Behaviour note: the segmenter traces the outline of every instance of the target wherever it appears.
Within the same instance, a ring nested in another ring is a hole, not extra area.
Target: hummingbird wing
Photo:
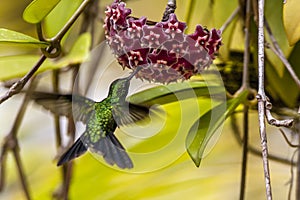
[[[87,151],[87,149],[83,142],[81,141],[84,140],[80,137],[81,138],[78,138],[74,144],[61,156],[57,164],[57,166],[63,165],[64,164],[77,157],[78,157]]]
[[[91,113],[94,109],[94,104],[96,103],[92,100],[78,95],[66,94],[60,94],[41,92],[33,92],[31,95],[31,99],[32,99],[37,103],[41,105],[48,110],[55,114],[68,117],[73,116],[74,120],[79,121],[83,121],[81,122],[86,123],[87,119]]]
[[[149,108],[144,106],[133,104],[128,102],[124,102],[124,103],[117,105],[113,105],[112,111],[113,113],[114,119],[116,122],[118,126],[122,126],[131,124],[137,121],[141,120],[145,118],[149,115]]]
[[[91,142],[89,139],[88,132],[85,132],[81,137],[77,139],[75,143],[61,156],[56,166],[62,165],[78,157],[86,152],[88,148],[93,152],[103,156],[104,159],[108,164],[113,165],[115,164],[122,169],[129,168],[127,169],[133,168],[133,163],[129,156],[122,145],[115,136],[112,132],[105,135],[106,136],[101,138],[95,142]]]
[[[129,156],[122,145],[116,137],[113,132],[109,132],[105,137],[101,137],[96,143],[88,143],[87,145],[91,151],[103,156],[104,159],[108,164],[113,165],[115,164],[122,169],[129,168],[127,169],[133,168],[133,163]]]

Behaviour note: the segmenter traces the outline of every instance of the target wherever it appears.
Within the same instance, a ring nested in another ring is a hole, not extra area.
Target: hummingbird
[[[144,106],[133,104],[127,101],[126,100],[131,80],[138,70],[138,69],[127,77],[114,80],[110,85],[108,94],[106,98],[99,102],[94,101],[90,99],[79,95],[65,94],[59,94],[40,92],[33,92],[31,98],[36,102],[52,112],[61,116],[73,116],[74,121],[80,121],[86,124],[86,129],[70,148],[62,155],[58,161],[57,166],[62,165],[71,160],[84,154],[88,149],[92,152],[102,155],[104,159],[108,164],[112,165],[116,164],[118,167],[123,169],[128,168],[128,169],[133,168],[133,163],[125,149],[114,134],[115,130],[120,126],[130,125],[131,124],[146,117],[149,113],[149,108]]]

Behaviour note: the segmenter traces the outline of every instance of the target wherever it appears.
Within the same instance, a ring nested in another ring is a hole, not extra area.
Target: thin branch
[[[176,0],[168,0],[167,6],[164,12],[162,19],[162,21],[166,21],[170,18],[169,17],[170,14],[175,12],[176,8]]]
[[[241,7],[237,7],[232,13],[222,26],[220,29],[222,33],[224,32],[229,25],[235,18],[239,12],[240,8]]]
[[[73,166],[73,162],[66,163],[68,164],[63,165],[63,169],[65,170],[63,182],[62,192],[62,196],[64,200],[68,200],[70,184],[71,183]],[[75,139],[75,135],[76,129],[72,116],[68,118],[68,135],[70,135],[70,139],[71,139],[69,143],[72,144]],[[79,84],[79,81],[76,82],[76,78],[78,74],[79,70],[79,66],[80,65],[76,64],[71,68],[73,68],[72,85],[77,84]],[[76,94],[77,93],[78,85],[73,87],[75,89],[73,90]]]
[[[243,113],[243,144],[242,165],[241,173],[240,192],[240,200],[243,200],[245,197],[246,184],[247,170],[248,145],[249,129],[248,125],[249,123],[249,109],[248,105],[244,104]],[[246,0],[246,10],[245,27],[244,32],[245,30],[245,45],[243,63],[243,74],[242,85],[239,91],[244,90],[248,90],[249,88],[249,68],[250,46],[250,19],[251,13],[250,0]],[[238,9],[237,12],[238,14]]]
[[[292,188],[293,188],[294,178],[294,167],[292,164],[290,168],[291,177],[290,182],[289,180],[290,185],[288,193],[288,200],[291,200]],[[293,161],[295,156],[298,150],[299,149],[295,150],[292,156],[291,161],[292,163]]]
[[[286,127],[288,128],[292,126],[294,121],[295,120],[291,119],[279,120],[273,117],[270,110],[268,109],[266,109],[266,117],[269,124],[274,126],[281,127]]]
[[[297,167],[296,182],[296,199],[299,200],[300,198],[300,148],[298,147],[297,163]],[[299,107],[298,114],[298,118],[296,120],[295,127],[295,131],[298,135],[298,145],[300,145],[300,105]]]
[[[267,21],[265,18],[265,26],[268,34],[272,42],[273,46],[273,48],[271,45],[271,49],[278,57],[283,63],[286,68],[295,82],[299,89],[300,89],[300,80],[299,78],[293,69],[291,65],[285,56],[280,47],[276,39],[273,34],[268,22]]]
[[[264,82],[265,80],[264,75],[265,71],[264,70],[264,0],[258,0],[258,80],[258,85],[259,85],[257,98],[258,102],[259,125],[259,129],[261,141],[262,155],[263,164],[265,181],[266,192],[266,196],[268,200],[272,200],[272,195],[270,175],[268,156],[267,135],[266,135],[265,112],[265,107],[266,97],[264,87],[265,89]]]
[[[23,190],[25,194],[27,200],[29,200],[31,199],[28,185],[26,178],[26,176],[24,172],[24,168],[22,163],[21,161],[20,152],[18,147],[17,147],[12,150],[13,152],[14,157],[16,164],[20,179]]]
[[[9,89],[1,98],[0,96],[0,104],[1,104],[8,99],[21,91],[29,80],[40,67],[43,63],[46,60],[47,56],[52,57],[52,51],[55,50],[54,54],[56,55],[54,56],[58,56],[57,53],[59,51],[60,45],[59,43],[66,33],[71,27],[77,19],[82,12],[83,12],[85,8],[91,0],[85,0],[76,11],[74,14],[70,19],[55,37],[50,40],[52,44],[52,46],[48,47],[46,51],[43,51],[44,53],[40,58],[33,68],[23,77],[18,81],[11,87]]]
[[[249,112],[249,107],[246,105],[244,105],[243,117],[243,133],[244,137],[243,138],[243,154],[241,175],[240,190],[240,200],[243,200],[245,197],[246,184],[247,170],[247,165],[248,151],[248,147],[249,129],[248,125],[249,123],[249,115],[248,110]]]
[[[281,127],[286,127],[288,128],[292,126],[294,121],[295,120],[291,119],[279,120],[273,117],[271,113],[272,105],[268,98],[266,98],[265,104],[266,110],[265,112],[266,118],[269,124],[274,126]]]
[[[56,114],[54,114],[55,131],[56,135],[55,134],[56,144],[56,148],[58,149],[58,153],[62,147],[62,140],[61,135],[62,135],[61,131],[60,116]],[[59,78],[60,70],[54,70],[53,73],[52,80],[53,90],[55,93],[59,93]],[[57,198],[58,199],[62,199],[64,195],[63,193],[65,185],[66,184],[63,184],[61,189],[57,190],[59,191],[54,192],[53,197]],[[61,172],[63,183],[65,183],[65,179],[67,172],[67,166],[63,166],[61,169]]]
[[[243,77],[242,88],[247,89],[248,89],[250,84],[249,81],[249,69],[250,51],[250,19],[251,13],[250,0],[247,0],[246,3],[246,10],[245,27],[245,47],[243,61]]]
[[[0,163],[0,192],[4,190],[3,189],[5,185],[5,180],[6,176],[5,178],[6,170],[5,172],[6,168],[7,152],[7,148],[3,145],[1,150]]]
[[[55,114],[54,115],[55,128],[56,138],[55,136],[56,142],[56,147],[59,148],[61,147],[61,130],[59,118],[60,118],[59,115]],[[52,78],[53,92],[55,93],[59,93],[59,71],[61,70],[55,70],[51,73],[53,73]]]
[[[10,131],[5,138],[2,147],[1,156],[0,161],[1,159],[1,165],[0,184],[1,182],[0,189],[2,190],[4,186],[5,182],[5,173],[6,167],[5,169],[7,155],[9,151],[13,152],[13,156],[14,156],[19,175],[22,187],[25,194],[27,200],[31,200],[30,196],[29,187],[27,183],[26,178],[21,160],[19,153],[19,149],[17,135],[18,132],[26,110],[28,104],[30,100],[29,96],[35,86],[35,83],[33,79],[26,94],[17,115],[12,127]]]
[[[242,140],[240,131],[235,118],[235,115],[231,115],[231,123],[232,133],[233,133],[235,138],[239,145],[241,145],[243,144],[243,140]],[[291,160],[269,153],[269,159],[273,161],[287,165],[289,165],[296,166],[297,164],[296,162],[292,162],[291,164]],[[249,144],[248,147],[249,153],[253,154],[254,155],[262,157],[261,156],[261,150],[259,150],[255,147]]]
[[[44,55],[42,55],[38,61],[32,69],[23,77],[9,88],[9,90],[1,97],[0,98],[0,104],[1,104],[8,99],[16,94],[17,94],[22,90],[25,85],[34,74],[39,68],[46,59],[47,57]]]
[[[295,148],[299,148],[300,146],[300,145],[295,145],[291,143],[282,129],[279,129],[279,130],[283,136],[285,140],[288,144],[289,146]]]

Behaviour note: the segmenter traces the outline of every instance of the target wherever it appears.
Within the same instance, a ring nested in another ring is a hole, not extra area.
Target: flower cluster
[[[170,14],[168,21],[163,22],[159,22],[151,26],[147,24],[147,20],[144,16],[138,19],[128,16],[131,14],[131,10],[125,7],[125,3],[119,0],[115,0],[105,11],[106,17],[104,23],[105,34],[108,44],[117,58],[118,62],[124,67],[134,69],[139,66],[143,67],[136,75],[136,77],[150,81],[167,83],[181,79],[188,79],[193,75],[199,73],[210,65],[221,44],[221,31],[215,29],[209,30],[198,25],[194,33],[189,35],[183,34],[186,27],[185,23],[178,21],[175,14]]]

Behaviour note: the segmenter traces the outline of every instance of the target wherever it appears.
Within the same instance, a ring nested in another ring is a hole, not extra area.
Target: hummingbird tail
[[[116,164],[119,167],[123,169],[128,168],[128,169],[133,168],[133,164],[132,161],[129,156],[126,152],[124,148],[118,140],[113,133],[109,133],[106,135],[107,136],[102,138],[96,143],[91,147],[90,146],[91,151],[99,154],[102,155],[105,160],[108,164],[112,165]]]
[[[126,152],[124,148],[118,140],[114,135],[113,133],[109,133],[105,136],[107,137],[100,138],[96,143],[92,143],[88,141],[86,137],[83,135],[79,138],[76,141],[60,158],[57,164],[57,166],[63,165],[64,164],[81,155],[86,152],[88,147],[92,152],[102,155],[105,160],[108,164],[112,165],[116,164],[119,167],[123,169],[128,168],[128,169],[133,168],[133,164],[129,156]]]
[[[57,166],[59,166],[65,164],[65,163],[70,161],[75,158],[78,157],[87,151],[87,149],[83,142],[81,138],[78,138],[76,142],[61,156],[57,164]]]

